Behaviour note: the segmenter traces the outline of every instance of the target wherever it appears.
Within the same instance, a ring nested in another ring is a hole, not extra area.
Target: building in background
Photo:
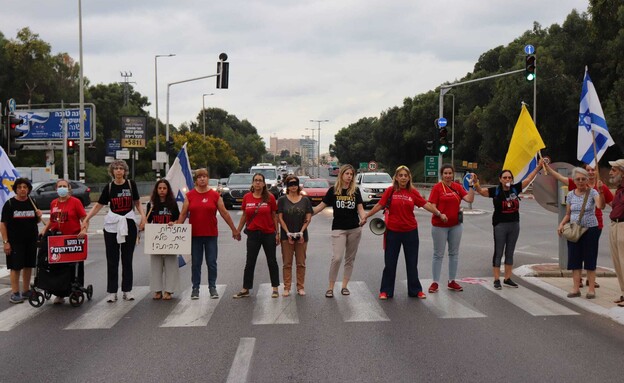
[[[302,157],[303,162],[307,164],[316,164],[317,158],[317,147],[318,149],[317,141],[309,136],[302,136],[302,138],[296,139],[280,139],[276,136],[270,136],[270,146],[268,150],[271,153],[276,156],[280,155],[282,151],[287,150],[291,155],[298,154]]]

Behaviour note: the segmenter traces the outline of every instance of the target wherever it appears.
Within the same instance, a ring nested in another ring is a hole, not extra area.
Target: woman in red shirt
[[[406,261],[408,296],[422,299],[426,298],[419,280],[417,267],[418,263],[418,249],[419,245],[418,230],[414,210],[416,206],[421,207],[441,218],[443,223],[449,219],[433,205],[425,200],[415,188],[411,182],[412,178],[409,168],[405,166],[400,166],[396,169],[393,179],[393,186],[389,187],[384,193],[381,200],[368,212],[362,222],[382,209],[386,210],[385,220],[386,224],[384,262],[385,266],[383,271],[379,299],[385,300],[393,297],[396,277],[396,269],[401,246],[403,246]]]
[[[267,260],[272,288],[272,298],[278,298],[279,272],[276,256],[276,248],[280,241],[277,216],[277,206],[275,198],[267,189],[264,175],[255,172],[250,192],[244,195],[242,203],[242,215],[237,229],[239,233],[246,226],[247,241],[246,245],[247,251],[242,290],[233,296],[239,298],[249,297],[249,290],[253,288],[254,270],[261,246],[264,250]]]

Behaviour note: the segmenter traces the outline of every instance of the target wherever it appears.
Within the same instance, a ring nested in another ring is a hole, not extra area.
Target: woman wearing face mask
[[[499,176],[499,185],[494,187],[486,188],[481,188],[479,182],[475,175],[474,184],[476,192],[482,195],[493,199],[494,212],[492,218],[494,241],[493,268],[494,282],[494,289],[501,290],[500,273],[500,269],[502,258],[504,252],[505,257],[504,264],[504,279],[503,284],[508,287],[517,288],[518,286],[515,282],[511,280],[511,276],[513,265],[513,257],[517,240],[519,236],[520,229],[519,222],[519,205],[520,200],[519,195],[533,180],[536,176],[539,170],[543,166],[543,162],[540,158],[539,165],[520,182],[514,183],[513,173],[509,170],[502,170]]]
[[[86,216],[86,212],[81,202],[78,198],[71,196],[71,187],[68,181],[63,179],[59,179],[56,184],[58,198],[52,201],[50,205],[50,218],[48,222],[41,232],[42,238],[49,232],[64,235],[76,235],[80,238],[84,237],[87,232],[87,228],[82,226],[82,222]],[[78,262],[78,282],[81,286],[84,285],[84,262]],[[62,304],[66,298],[56,296],[53,304]],[[70,266],[75,267],[72,263]]]

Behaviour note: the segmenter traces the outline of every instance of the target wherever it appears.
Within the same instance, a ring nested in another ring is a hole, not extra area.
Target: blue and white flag
[[[8,156],[2,147],[0,147],[0,212],[6,201],[15,195],[13,191],[12,187],[16,178],[19,178],[19,172],[15,168],[10,160]]]
[[[579,112],[577,155],[577,159],[595,168],[597,162],[598,162],[608,147],[615,144],[609,133],[603,111],[596,91],[588,73],[586,67],[582,89]],[[595,161],[592,133],[594,131],[597,161]]]
[[[187,143],[185,143],[181,149],[169,170],[165,178],[169,181],[176,200],[180,204],[184,202],[185,194],[194,187],[194,183],[187,151]]]

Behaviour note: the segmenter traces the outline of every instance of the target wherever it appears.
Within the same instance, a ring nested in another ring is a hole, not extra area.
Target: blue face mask
[[[69,189],[66,187],[58,187],[57,189],[57,193],[59,196],[60,197],[64,197],[68,195],[69,193]]]

